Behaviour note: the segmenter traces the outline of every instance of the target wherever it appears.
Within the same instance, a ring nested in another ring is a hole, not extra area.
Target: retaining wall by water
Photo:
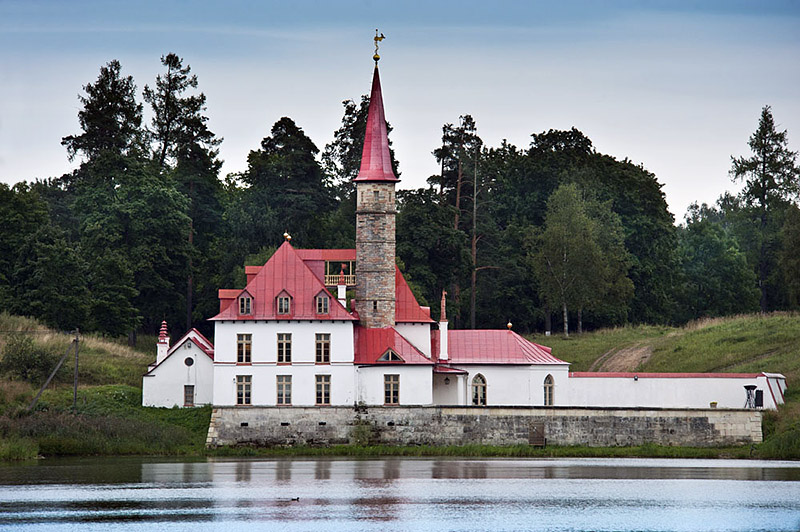
[[[500,445],[535,443],[537,433],[543,431],[549,445],[625,446],[649,443],[686,446],[710,446],[757,443],[762,441],[761,412],[754,410],[696,409],[540,407],[371,407],[218,407],[213,410],[207,441],[208,446],[249,444],[261,446],[284,445],[323,445],[352,443],[367,444],[412,445],[418,444],[443,445],[485,444]]]

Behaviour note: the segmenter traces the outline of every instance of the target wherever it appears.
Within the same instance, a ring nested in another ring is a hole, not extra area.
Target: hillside
[[[38,455],[108,454],[202,454],[210,408],[184,409],[146,409],[141,407],[141,375],[154,357],[153,338],[144,339],[138,349],[132,349],[121,343],[90,335],[81,337],[77,416],[72,416],[72,359],[67,361],[51,387],[42,396],[35,415],[26,415],[25,410],[45,377],[33,375],[31,383],[5,373],[0,380],[0,458],[24,458]],[[573,371],[778,372],[786,375],[788,384],[787,403],[778,413],[765,416],[765,443],[759,446],[755,454],[767,458],[800,458],[800,314],[770,314],[698,321],[681,328],[646,326],[607,329],[568,338],[541,335],[530,337],[535,342],[551,346],[556,356],[571,362]],[[34,346],[56,362],[72,340],[71,336],[51,331],[35,321],[2,313],[0,317],[0,353],[8,342],[21,335],[32,338]]]
[[[744,315],[725,318],[698,320],[680,328],[657,326],[624,327],[604,330],[569,337],[536,335],[529,337],[532,341],[552,347],[554,355],[569,362],[573,371],[707,372],[772,372],[784,374],[787,378],[786,404],[777,414],[769,413],[765,416],[764,429],[765,442],[758,453],[767,458],[800,458],[800,313],[774,313],[765,315]]]

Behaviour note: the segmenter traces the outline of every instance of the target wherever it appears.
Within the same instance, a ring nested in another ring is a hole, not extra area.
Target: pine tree
[[[767,297],[767,281],[773,267],[772,260],[777,240],[777,231],[770,230],[770,221],[775,211],[784,208],[787,200],[796,196],[800,188],[800,178],[795,161],[798,154],[788,149],[787,131],[777,132],[770,106],[765,106],[762,110],[758,128],[747,142],[752,152],[752,157],[732,157],[732,166],[730,174],[734,181],[743,180],[745,185],[740,195],[744,203],[751,210],[751,218],[758,224],[760,241],[758,246],[759,252],[757,268],[758,281],[761,293],[760,306],[762,312],[766,312],[770,306]]]

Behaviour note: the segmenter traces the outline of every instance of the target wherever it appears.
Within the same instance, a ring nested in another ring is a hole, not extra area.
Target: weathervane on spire
[[[379,42],[385,39],[385,37],[382,33],[378,34],[378,29],[376,29],[376,33],[374,38],[375,48],[375,53],[373,57],[377,67],[377,64],[380,59],[380,57],[378,53],[379,46]]]

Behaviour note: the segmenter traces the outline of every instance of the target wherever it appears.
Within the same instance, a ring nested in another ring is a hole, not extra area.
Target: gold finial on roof
[[[378,29],[375,29],[376,33],[374,38],[375,48],[375,53],[373,57],[377,67],[377,63],[380,59],[380,55],[378,53],[379,46],[379,42],[385,39],[385,37],[383,33],[378,34]]]
[[[292,237],[291,236],[288,232],[285,232],[283,235],[286,241],[291,241]]]

